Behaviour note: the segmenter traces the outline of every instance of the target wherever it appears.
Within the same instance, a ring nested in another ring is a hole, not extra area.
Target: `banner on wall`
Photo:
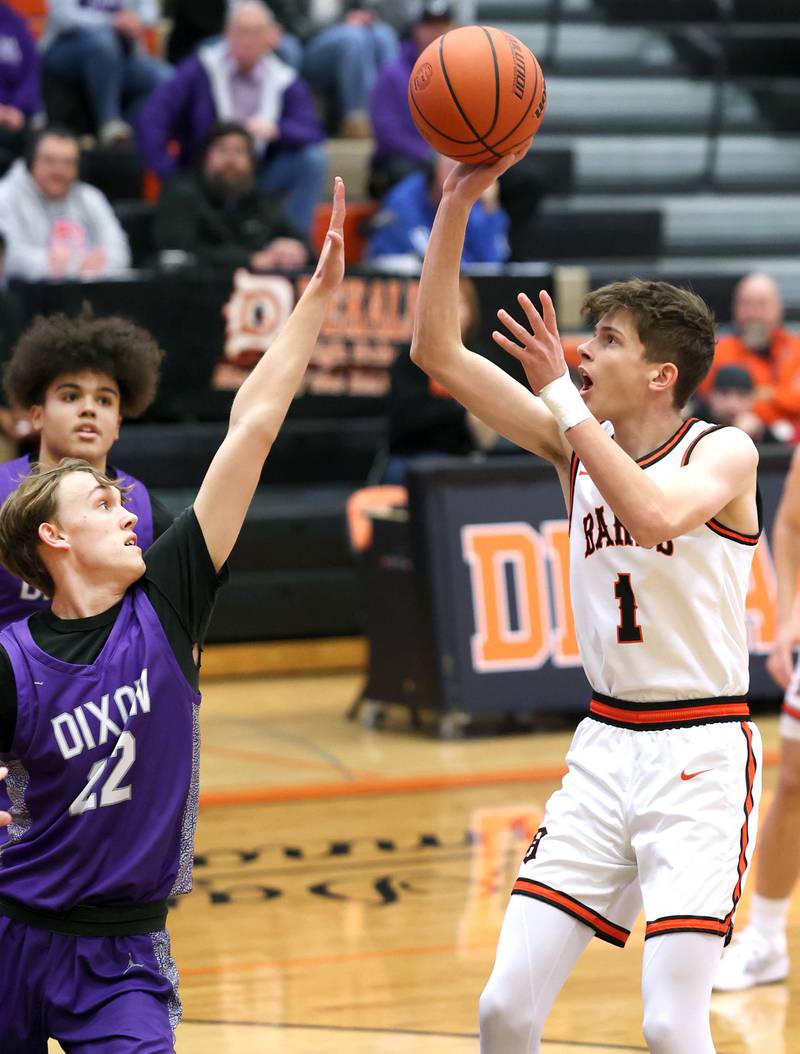
[[[166,352],[158,401],[153,416],[167,416],[203,405],[203,395],[219,387],[234,387],[273,342],[309,281],[310,275],[259,275],[240,269],[226,277],[191,271],[141,276],[133,281],[14,283],[22,301],[24,318],[57,312],[76,314],[87,301],[98,315],[120,314],[149,329]],[[298,391],[291,413],[318,416],[382,414],[389,387],[389,372],[394,358],[410,346],[418,286],[417,277],[348,273],[330,305],[308,371]],[[523,381],[518,363],[495,347],[490,337],[499,305],[514,310],[519,289],[552,289],[550,273],[534,267],[530,274],[474,274],[482,320],[474,347]],[[229,406],[220,401],[220,419],[226,419]]]
[[[418,563],[431,616],[431,632],[441,708],[476,716],[553,709],[579,709],[589,698],[589,688],[581,667],[569,594],[569,538],[562,491],[553,470],[535,458],[492,459],[483,465],[442,462],[420,465],[409,473],[410,507]],[[755,552],[747,603],[747,624],[751,663],[751,699],[777,699],[779,691],[765,670],[765,657],[774,645],[776,630],[776,578],[768,541],[788,462],[785,457],[761,467],[760,480],[766,526]]]

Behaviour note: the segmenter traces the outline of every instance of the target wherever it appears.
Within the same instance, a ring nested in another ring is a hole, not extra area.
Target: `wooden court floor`
[[[209,681],[204,687],[202,793],[194,890],[170,915],[173,950],[180,969],[184,1019],[178,1031],[177,1054],[347,1052],[370,1054],[460,1054],[477,1051],[477,999],[492,965],[497,932],[518,862],[537,827],[546,798],[557,784],[570,732],[442,741],[411,729],[401,710],[378,732],[343,719],[362,682],[358,674],[341,674]],[[639,975],[642,945],[641,922],[624,952],[594,940],[555,1005],[546,1030],[545,1054],[609,1054],[646,1050],[640,1028]],[[800,1050],[800,897],[794,899],[790,948],[798,965],[789,983],[713,999],[713,1025],[718,1054],[787,1054]],[[775,718],[759,721],[768,751],[776,746]],[[766,787],[774,780],[774,765],[766,767]],[[738,919],[747,918],[747,892]]]

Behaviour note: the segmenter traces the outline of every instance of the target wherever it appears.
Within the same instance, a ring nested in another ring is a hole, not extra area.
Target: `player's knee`
[[[646,1007],[643,1022],[643,1032],[648,1049],[653,1054],[685,1054],[685,1045],[682,1045],[682,1022],[680,1016],[674,1012],[674,1008],[669,1008],[663,1007]]]
[[[533,1015],[533,1001],[530,997],[522,998],[495,984],[490,980],[480,998],[479,1008],[482,1051],[500,1054],[527,1054],[533,1041],[539,1039],[544,1022],[536,1022]]]

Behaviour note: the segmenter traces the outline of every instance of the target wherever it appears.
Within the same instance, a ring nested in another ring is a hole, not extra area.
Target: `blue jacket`
[[[426,172],[415,172],[406,177],[389,190],[373,223],[374,231],[368,242],[366,256],[367,260],[389,255],[415,255],[423,258],[428,243],[437,207],[428,194]],[[469,217],[461,263],[503,263],[509,258],[509,248],[507,237],[510,219],[502,207],[489,213],[480,200],[474,206]]]

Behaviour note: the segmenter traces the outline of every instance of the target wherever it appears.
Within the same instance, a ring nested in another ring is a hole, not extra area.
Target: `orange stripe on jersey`
[[[662,709],[644,709],[640,710],[615,707],[592,697],[589,708],[591,714],[619,723],[628,727],[645,727],[650,725],[683,724],[717,718],[726,718],[730,719],[749,716],[749,707],[747,702],[721,702],[698,706],[689,705]]]
[[[712,432],[716,431],[725,426],[717,425],[712,425],[699,434],[689,445],[685,451],[680,466],[685,467],[688,463],[695,448],[701,439]]]
[[[784,700],[782,707],[782,712],[795,719],[800,720],[800,708],[791,704]]]
[[[512,888],[512,894],[521,894],[549,903],[571,915],[594,929],[598,937],[622,948],[630,935],[630,931],[613,923],[575,899],[550,887],[526,878],[519,877]]]
[[[678,429],[662,446],[641,458],[637,460],[637,464],[642,468],[646,467],[663,457],[679,443],[693,425],[697,422],[698,418],[689,418]]]
[[[669,933],[682,932],[700,932],[723,936],[727,934],[729,926],[729,921],[699,916],[672,916],[662,918],[646,924],[645,939]]]
[[[725,921],[730,926],[741,895],[743,879],[747,866],[747,852],[749,845],[749,818],[754,806],[753,790],[757,764],[752,744],[753,734],[749,724],[743,722],[741,727],[747,743],[747,756],[745,770],[745,786],[744,819],[740,835],[740,852],[737,867],[737,878],[732,897],[732,907]]]
[[[577,475],[580,462],[577,454],[573,451],[571,458],[569,485],[569,495],[568,522],[571,527],[571,519],[574,500],[574,494]]]
[[[758,544],[760,535],[744,534],[722,524],[717,520],[713,518],[705,523],[713,532],[721,536],[746,545],[754,546]]]

